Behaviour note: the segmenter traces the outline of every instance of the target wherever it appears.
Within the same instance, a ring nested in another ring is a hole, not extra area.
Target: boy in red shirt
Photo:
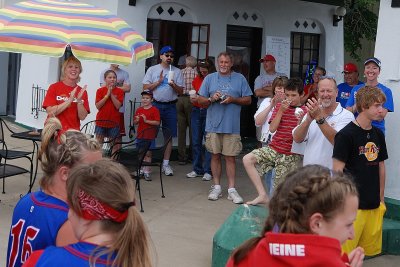
[[[154,126],[160,126],[160,115],[159,111],[156,107],[152,106],[153,96],[152,92],[149,90],[145,90],[141,93],[142,97],[141,102],[142,105],[136,110],[133,123],[138,124],[137,135],[137,140],[144,139],[153,139],[152,143],[150,147],[155,147],[155,133],[151,133],[151,131],[147,131],[143,133],[144,130],[150,128]],[[151,170],[149,166],[145,166],[143,170],[144,177],[146,181],[151,181],[150,174]],[[152,154],[150,150],[146,154],[145,159],[144,157],[144,162],[151,162]]]
[[[269,129],[271,133],[275,133],[270,144],[266,147],[254,150],[243,157],[243,163],[249,177],[255,186],[259,196],[246,204],[254,205],[267,203],[269,199],[261,180],[259,170],[262,175],[275,168],[275,177],[273,187],[274,189],[281,182],[285,174],[298,166],[301,159],[301,155],[292,152],[292,145],[293,141],[292,130],[298,125],[299,119],[297,114],[302,110],[303,114],[307,113],[306,107],[301,105],[301,98],[304,94],[302,80],[297,78],[293,78],[288,80],[285,90],[285,100],[277,104],[274,110],[271,118],[269,122],[270,124]],[[257,171],[256,164],[258,168]]]

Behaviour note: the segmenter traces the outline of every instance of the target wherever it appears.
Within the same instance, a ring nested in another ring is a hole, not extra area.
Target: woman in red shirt
[[[85,119],[90,111],[88,100],[88,95],[86,91],[87,86],[86,85],[82,88],[77,84],[80,80],[80,74],[82,71],[82,66],[80,60],[72,56],[65,60],[61,69],[61,81],[55,83],[50,86],[47,92],[44,100],[42,106],[46,111],[49,117],[57,117],[61,122],[63,131],[70,129],[80,130],[80,121]]]
[[[353,223],[356,218],[358,206],[358,195],[356,187],[349,178],[342,175],[332,175],[328,168],[318,165],[307,165],[288,174],[285,180],[277,188],[269,204],[269,215],[267,219],[261,236],[249,240],[233,252],[232,256],[227,263],[227,267],[248,267],[252,266],[265,267],[269,266],[280,267],[294,266],[298,267],[315,266],[343,267],[348,266],[361,267],[363,262],[364,253],[362,248],[357,248],[348,255],[342,254],[340,245],[348,239],[354,238],[354,230]]]

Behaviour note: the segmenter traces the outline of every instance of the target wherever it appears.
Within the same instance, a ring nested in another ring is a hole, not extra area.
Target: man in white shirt
[[[332,169],[332,158],[334,138],[337,132],[339,131],[350,122],[354,120],[354,115],[339,104],[336,100],[338,92],[336,81],[332,78],[321,78],[318,84],[318,94],[319,98],[317,101],[315,98],[309,99],[306,103],[308,110],[307,114],[303,118],[301,124],[296,127],[293,131],[293,138],[296,143],[305,143],[305,148],[303,161],[303,165],[314,164],[322,165]]]

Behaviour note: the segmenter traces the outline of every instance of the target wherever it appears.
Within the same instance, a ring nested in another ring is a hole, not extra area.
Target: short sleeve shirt
[[[119,68],[115,70],[117,77],[117,82],[116,86],[121,87],[125,84],[131,85],[130,80],[129,73],[126,71]],[[102,72],[100,76],[100,86],[102,86],[104,82],[104,73],[108,70],[110,70],[110,68],[103,71]],[[125,109],[125,96],[123,100],[122,103],[121,101],[122,105],[119,110],[119,112],[124,113]],[[124,94],[125,95],[125,91]]]
[[[157,65],[150,67],[147,71],[143,79],[142,84],[150,84],[155,82],[159,80],[161,72],[163,72],[163,80],[161,84],[153,90],[153,100],[160,102],[168,102],[173,101],[177,99],[177,93],[173,89],[168,83],[168,77],[170,70],[170,68],[163,68],[161,64],[157,64]],[[171,66],[171,70],[174,72],[173,79],[176,85],[181,87],[185,87],[184,86],[183,76],[181,70],[173,66]]]
[[[394,107],[393,98],[391,90],[387,87],[380,83],[378,83],[377,87],[382,90],[386,97],[386,101],[383,106],[385,108],[390,112],[394,112]],[[346,107],[351,107],[355,104],[356,100],[355,99],[357,91],[365,86],[364,84],[360,84],[362,85],[358,85],[354,86],[352,90],[349,98],[346,104]],[[381,120],[383,121],[374,121],[373,120],[372,125],[378,128],[385,134],[385,120]],[[357,117],[358,115],[356,112],[355,116]]]
[[[252,92],[247,81],[243,75],[235,72],[231,72],[230,75],[225,76],[221,76],[218,71],[206,76],[199,91],[199,95],[207,98],[211,96],[216,92],[219,91],[224,94],[232,96],[237,98],[242,97],[251,96]],[[240,118],[241,106],[233,103],[227,104],[222,104],[219,102],[213,102],[208,108],[206,122],[206,132],[217,133],[240,134]]]
[[[45,110],[48,107],[59,105],[63,103],[69,99],[71,92],[76,88],[66,85],[61,81],[50,85],[44,100],[42,106]],[[78,114],[77,99],[75,98],[69,107],[65,109],[62,113],[58,114],[57,117],[61,122],[63,131],[70,129],[80,130],[80,120]],[[88,95],[86,91],[85,91],[82,97],[84,107],[89,114],[90,110],[88,100]],[[79,85],[75,96],[77,96],[82,89]],[[51,117],[51,114],[47,115]]]
[[[351,122],[336,134],[334,143],[333,158],[345,163],[344,172],[348,173],[353,177],[359,193],[359,209],[374,209],[379,207],[380,201],[380,190],[379,167],[379,163],[387,159],[388,157],[384,134],[379,129],[373,126],[371,130],[365,130],[358,126],[355,123]]]

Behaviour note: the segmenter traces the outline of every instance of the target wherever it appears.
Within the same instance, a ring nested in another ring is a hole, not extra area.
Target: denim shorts
[[[94,130],[95,135],[97,135],[105,137],[112,138],[112,139],[120,136],[120,129],[119,127],[109,128],[97,126],[95,126],[95,132]]]

